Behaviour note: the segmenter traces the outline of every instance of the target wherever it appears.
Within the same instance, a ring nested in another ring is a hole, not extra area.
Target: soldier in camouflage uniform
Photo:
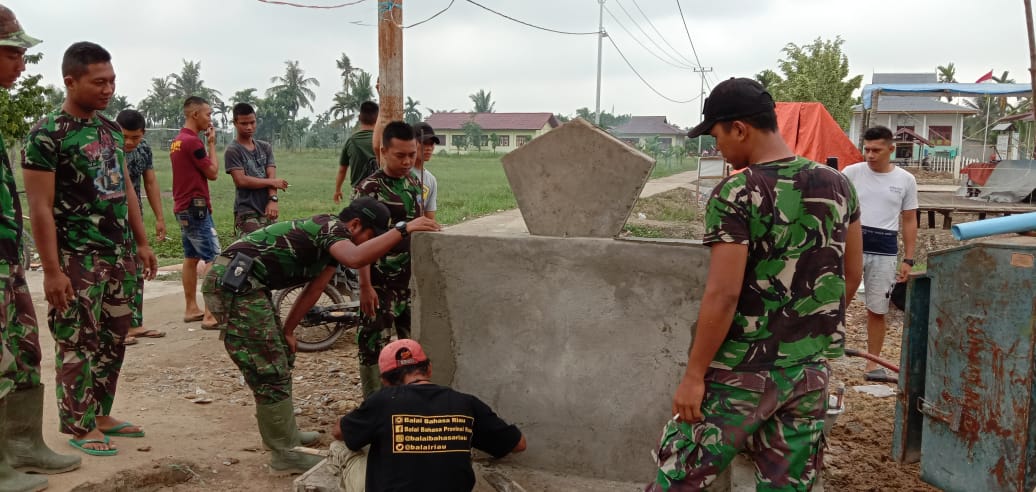
[[[118,452],[108,436],[143,437],[142,428],[110,417],[125,349],[123,342],[131,323],[130,302],[136,288],[136,262],[142,261],[145,279],[153,279],[157,262],[145,236],[140,209],[124,162],[123,137],[117,124],[100,114],[113,95],[115,74],[107,51],[94,43],[78,42],[66,49],[62,65],[67,95],[61,110],[45,116],[30,131],[21,159],[31,211],[32,224],[44,271],[44,288],[49,307],[49,325],[56,344],[57,397],[61,432],[73,435],[68,444],[89,454],[109,456]],[[137,259],[132,256],[132,241],[136,241]]]
[[[153,167],[153,155],[148,142],[144,139],[146,120],[140,112],[129,108],[120,112],[115,119],[122,129],[124,140],[124,150],[129,177],[137,196],[138,203],[143,207],[142,194],[142,187],[147,187],[147,197],[155,217],[155,233],[157,241],[165,241],[166,229],[157,179]],[[128,346],[137,342],[136,337],[162,338],[166,334],[160,330],[144,328],[142,315],[143,305],[143,265],[138,261],[136,273],[136,289],[131,303],[132,315],[131,327],[125,342]]]
[[[80,467],[81,457],[55,454],[46,444],[42,436],[44,388],[40,379],[41,350],[34,306],[26,283],[24,269],[21,262],[23,225],[21,204],[18,196],[12,167],[4,141],[0,136],[0,310],[0,428],[0,491],[40,490],[48,485],[48,479],[35,475],[27,475],[23,471],[50,474],[66,472]],[[41,41],[25,34],[11,10],[0,4],[0,86],[10,90],[25,68],[24,53]]]
[[[380,380],[377,364],[381,348],[385,345],[388,335],[386,331],[394,327],[398,338],[409,338],[411,317],[409,284],[411,273],[409,239],[405,240],[371,267],[360,270],[361,319],[357,335],[358,352],[364,397],[368,396],[380,388]],[[422,191],[420,184],[411,172],[416,160],[418,148],[415,133],[411,126],[402,122],[391,122],[386,126],[381,139],[382,168],[358,184],[354,195],[375,198],[387,206],[394,224],[411,220],[424,215],[421,197]]]
[[[387,233],[390,212],[382,205],[369,197],[355,200],[337,216],[325,214],[271,225],[246,235],[223,251],[204,280],[202,290],[206,303],[223,327],[225,348],[252,390],[257,406],[257,419],[263,440],[272,449],[271,470],[277,472],[302,472],[314,465],[319,458],[289,451],[296,445],[317,440],[317,433],[299,433],[293,415],[291,370],[295,356],[294,329],[320,296],[340,263],[355,268],[370,264],[399,242],[405,234],[402,230]],[[282,328],[271,300],[271,290],[281,289],[309,282],[288,313]],[[405,225],[404,231],[429,231],[439,229],[433,220],[423,218]],[[235,290],[224,283],[229,268],[239,278],[247,277],[247,287]],[[254,260],[249,271],[238,271],[231,261],[241,254]]]
[[[236,196],[234,205],[235,231],[239,238],[276,221],[279,214],[279,197],[276,190],[285,190],[288,186],[288,181],[276,177],[276,168],[272,146],[267,142],[253,138],[256,129],[257,119],[254,108],[246,103],[238,103],[232,109],[236,138],[226,148],[224,161],[227,173],[231,175],[236,188]]]
[[[711,246],[710,268],[686,371],[673,399],[673,418],[666,424],[656,458],[657,474],[647,491],[699,491],[709,485],[740,451],[747,451],[755,461],[758,490],[810,490],[822,468],[823,427],[830,370],[826,359],[843,355],[845,308],[862,275],[862,239],[857,198],[853,188],[838,171],[794,155],[779,134],[773,100],[761,85],[751,79],[730,79],[717,85],[705,103],[703,123],[691,130],[691,138],[709,132],[726,159],[743,172],[726,179],[715,188],[707,207],[704,243]]]

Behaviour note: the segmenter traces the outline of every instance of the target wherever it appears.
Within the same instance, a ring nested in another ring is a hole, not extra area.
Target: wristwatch
[[[909,259],[905,258],[901,261],[911,267],[913,267],[915,264],[915,260],[913,259]]]
[[[401,235],[404,239],[408,234],[407,227],[407,222],[405,221],[399,221],[401,222],[397,222],[394,226],[395,229],[400,232]]]
[[[279,202],[279,199],[277,195],[270,195],[269,198],[270,201],[275,202]]]

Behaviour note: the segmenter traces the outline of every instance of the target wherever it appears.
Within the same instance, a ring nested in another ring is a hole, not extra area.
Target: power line
[[[257,0],[260,2],[270,4],[282,5],[302,8],[325,9],[335,9],[355,5],[363,2],[367,0],[357,0],[350,2],[334,5],[324,6],[299,4],[290,2],[275,0]]]
[[[675,64],[658,55],[655,51],[649,48],[636,36],[631,33],[605,5],[604,9],[618,26],[625,32],[646,51],[656,58],[669,65],[681,69],[688,70],[691,68],[681,65]]]
[[[636,8],[641,14],[647,22],[649,26],[670,49],[684,61],[688,63],[693,63],[688,59],[678,50],[669,43],[666,38],[657,28],[639,5],[638,0],[631,0]],[[698,67],[700,68],[702,64],[698,63]]]
[[[659,96],[671,102],[682,104],[693,102],[701,97],[700,95],[687,100],[675,100],[663,94],[653,87],[633,66],[621,51],[611,36],[606,37],[616,50],[619,55],[631,70],[649,89]]]
[[[690,34],[685,15],[684,15],[680,1],[681,0],[676,0],[676,2],[683,26],[692,50],[692,52],[699,68],[702,68],[702,64],[695,48],[691,34]],[[711,92],[711,86],[710,88],[707,78],[705,84]],[[712,76],[710,72],[709,76]]]
[[[526,22],[507,15],[492,9],[473,0],[465,0],[470,3],[483,9],[512,21],[537,29],[558,34],[575,35],[600,35],[599,31],[587,32],[574,32],[562,31],[543,27]]]
[[[402,28],[407,29],[415,27],[432,20],[444,13],[451,8],[454,4],[456,0],[451,0],[449,4],[444,8],[430,17],[426,19],[416,23],[406,26],[402,26]]]
[[[664,53],[681,68],[689,69],[692,67],[684,64],[679,60],[677,58],[673,57],[646,32],[623,5],[617,0],[615,2],[626,15],[638,30],[642,33],[644,37],[656,47],[658,51]]]

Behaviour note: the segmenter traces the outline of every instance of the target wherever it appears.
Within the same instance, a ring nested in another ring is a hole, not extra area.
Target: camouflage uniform
[[[30,296],[21,262],[23,225],[21,204],[17,194],[13,171],[3,139],[0,136],[0,307],[3,311],[0,317],[0,399],[13,389],[28,389],[40,385],[40,371],[41,351],[34,307]]]
[[[822,465],[823,418],[827,410],[828,359],[843,355],[845,306],[844,253],[848,224],[859,219],[859,206],[854,189],[838,171],[800,157],[792,161],[752,165],[742,173],[725,179],[714,191],[707,208],[704,244],[727,243],[747,245],[748,255],[743,285],[730,330],[705,376],[706,389],[701,408],[705,420],[695,423],[667,422],[656,457],[658,472],[654,483],[647,486],[646,491],[698,491],[711,483],[739,451],[748,451],[756,461],[758,490],[810,490]]]
[[[125,348],[123,342],[131,323],[130,303],[136,288],[136,263],[132,257],[125,184],[123,138],[117,124],[99,114],[87,121],[59,111],[45,116],[31,129],[22,157],[22,168],[55,173],[54,216],[61,270],[70,280],[76,295],[66,310],[49,309],[49,326],[57,345],[56,366],[60,426],[63,433],[82,435],[95,428],[95,416],[110,414]]]
[[[143,215],[144,203],[142,199],[142,178],[145,172],[153,169],[153,153],[147,141],[143,139],[134,150],[126,154],[126,164],[130,179],[134,187],[141,210]],[[137,261],[136,278],[136,288],[131,305],[132,315],[131,328],[137,328],[142,326],[143,293],[143,264]],[[135,243],[131,243],[132,253],[135,254]]]
[[[345,223],[334,216],[324,214],[305,219],[276,223],[245,236],[228,247],[207,275],[201,287],[206,304],[225,328],[224,343],[228,354],[241,371],[258,404],[262,405],[280,402],[291,397],[291,371],[295,357],[286,344],[281,325],[272,303],[270,292],[311,281],[326,268],[338,264],[329,251],[331,246],[339,241],[352,240]],[[223,288],[219,282],[226,269],[226,260],[240,252],[254,259],[250,276],[251,290],[242,294],[236,294]]]
[[[358,353],[361,365],[368,366],[377,364],[380,351],[385,344],[386,330],[395,326],[397,338],[409,338],[411,317],[409,283],[411,275],[409,236],[371,266],[371,283],[378,296],[378,308],[373,319],[361,312],[360,323],[357,333]],[[386,205],[390,212],[392,224],[402,221],[409,221],[422,216],[424,212],[421,204],[422,188],[410,172],[401,178],[390,177],[381,169],[359,183],[355,190],[354,197],[372,197]]]

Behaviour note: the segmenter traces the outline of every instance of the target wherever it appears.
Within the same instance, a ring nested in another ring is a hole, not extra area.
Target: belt
[[[214,265],[227,266],[231,263],[231,258],[222,255],[218,255],[215,259],[214,261]]]

